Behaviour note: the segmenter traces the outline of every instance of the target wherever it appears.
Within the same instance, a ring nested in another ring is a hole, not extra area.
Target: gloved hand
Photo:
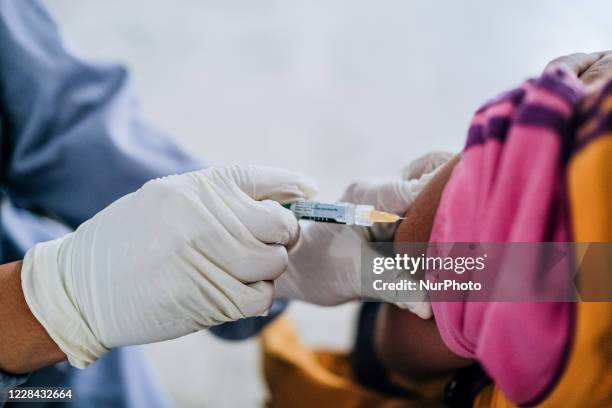
[[[276,168],[235,166],[228,168],[214,168],[150,181],[137,191],[118,200],[79,227],[75,232],[57,240],[35,245],[25,256],[22,269],[22,286],[29,308],[75,367],[83,367],[94,361],[110,348],[171,339],[221,323],[266,313],[274,298],[274,287],[271,282],[285,271],[287,264],[286,246],[297,239],[299,228],[293,214],[275,201],[287,202],[310,197],[315,191],[314,184],[302,175]]]
[[[286,273],[275,281],[277,297],[300,300],[322,305],[334,305],[361,298],[361,243],[368,241],[392,241],[396,224],[380,224],[367,228],[305,221],[302,225],[299,241],[289,250],[289,265]],[[376,209],[397,214],[403,215],[433,175],[433,171],[451,158],[451,153],[434,152],[412,162],[404,171],[404,179],[386,182],[380,181],[365,181],[352,184],[338,201],[373,205]],[[431,308],[427,302],[404,302],[397,305],[408,309],[423,318],[431,318]]]

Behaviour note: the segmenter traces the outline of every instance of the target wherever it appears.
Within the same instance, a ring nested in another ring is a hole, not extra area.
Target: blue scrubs
[[[128,73],[121,65],[90,63],[68,51],[63,43],[57,27],[40,1],[30,0],[0,0],[0,195],[2,202],[0,209],[0,259],[2,263],[22,258],[26,250],[36,243],[60,236],[73,229],[118,198],[137,189],[149,179],[203,168],[203,164],[181,150],[163,133],[149,126],[140,118]],[[26,380],[26,386],[70,386],[78,401],[69,405],[74,408],[98,406],[121,407],[126,406],[145,407],[168,406],[162,387],[155,383],[137,348],[112,350],[85,370],[78,370],[62,363],[19,378],[0,373],[0,392]],[[257,318],[244,320],[214,329],[217,334],[230,339],[239,339],[255,334],[271,318]],[[283,310],[284,304],[275,304],[276,313]]]

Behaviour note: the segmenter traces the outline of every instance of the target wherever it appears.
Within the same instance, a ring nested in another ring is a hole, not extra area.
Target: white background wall
[[[139,0],[48,0],[71,42],[86,56],[123,61],[133,72],[145,117],[174,135],[188,150],[214,164],[255,163],[283,166],[307,172],[319,181],[322,198],[335,199],[350,181],[364,177],[393,176],[410,159],[430,149],[460,150],[471,112],[486,99],[540,71],[550,59],[563,53],[612,49],[612,4],[607,0],[578,2],[553,0],[500,2],[477,0],[419,2],[402,0],[389,1],[321,0],[297,1],[267,0],[204,1],[196,0],[153,1]],[[262,401],[266,392],[258,376],[257,346],[255,340],[237,344],[220,342],[203,333],[145,348],[158,374],[168,385],[172,398],[180,406],[252,406]],[[309,344],[346,348],[350,342],[355,305],[324,309],[295,303],[289,312]]]

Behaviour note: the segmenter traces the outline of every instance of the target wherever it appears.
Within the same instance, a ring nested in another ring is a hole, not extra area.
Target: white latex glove
[[[381,224],[368,228],[306,221],[301,224],[301,232],[298,243],[289,250],[289,266],[286,273],[275,281],[277,297],[300,300],[322,305],[334,305],[361,298],[361,244],[366,241],[392,241],[397,224]],[[339,201],[372,205],[379,210],[403,215],[423,188],[433,176],[434,171],[453,156],[446,153],[433,152],[416,160],[402,172],[407,179],[391,181],[367,181],[355,183],[350,186]],[[398,306],[409,310],[423,318],[431,317],[431,307],[424,297],[422,301],[398,303]]]
[[[296,173],[274,168],[237,166],[228,168],[214,168],[150,181],[137,191],[118,200],[79,227],[75,232],[60,239],[36,245],[24,257],[22,272],[22,285],[27,303],[35,316],[66,355],[73,366],[83,367],[94,361],[110,348],[171,339],[221,323],[266,313],[274,298],[273,280],[283,273],[287,265],[286,245],[297,239],[299,228],[293,214],[275,201],[286,202],[310,197],[315,191],[314,185],[308,178]]]
[[[417,179],[424,175],[432,172],[447,162],[455,156],[455,154],[442,151],[433,151],[416,159],[406,166],[402,171],[402,176],[404,180]]]

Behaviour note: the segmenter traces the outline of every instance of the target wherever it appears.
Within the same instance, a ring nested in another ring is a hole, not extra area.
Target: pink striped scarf
[[[571,241],[566,193],[566,138],[570,131],[574,110],[583,93],[580,83],[573,74],[556,69],[545,72],[540,78],[527,81],[520,87],[495,99],[478,110],[471,123],[465,149],[443,193],[430,238],[431,242],[560,242]],[[569,303],[451,302],[433,302],[435,320],[445,343],[458,355],[477,359],[511,401],[521,404],[532,404],[543,398],[554,384],[563,366],[565,356],[571,340],[573,305]]]

